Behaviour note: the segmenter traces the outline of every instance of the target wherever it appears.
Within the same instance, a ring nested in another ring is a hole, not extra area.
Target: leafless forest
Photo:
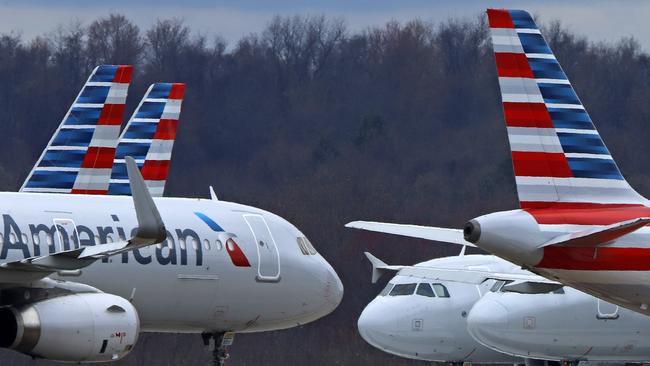
[[[0,121],[4,138],[0,158],[0,189],[17,190],[94,66],[103,63],[135,64],[135,74],[128,98],[127,119],[150,83],[160,81],[188,83],[166,195],[205,197],[212,184],[221,199],[254,205],[278,213],[300,227],[337,270],[345,285],[345,298],[336,312],[317,322],[292,330],[263,334],[238,335],[232,350],[232,365],[414,365],[419,363],[393,357],[368,346],[357,333],[355,319],[384,284],[370,285],[370,267],[361,253],[366,249],[391,263],[408,264],[457,251],[439,244],[349,231],[342,226],[351,220],[366,219],[419,224],[461,226],[468,218],[490,211],[516,207],[516,198],[492,52],[485,21],[480,17],[433,24],[416,20],[406,23],[390,23],[358,32],[348,31],[344,20],[315,16],[275,17],[260,34],[251,34],[232,44],[195,33],[188,24],[175,20],[161,20],[149,29],[142,29],[122,15],[113,14],[83,25],[69,24],[35,39],[22,39],[19,34],[0,34]],[[549,19],[542,19],[543,31],[628,180],[641,192],[650,195],[650,168],[645,157],[650,154],[650,58],[632,38],[609,44],[596,44]],[[143,335],[133,354],[115,365],[199,365],[208,363],[210,354],[198,335],[153,335]],[[50,365],[9,351],[1,352],[2,365]]]

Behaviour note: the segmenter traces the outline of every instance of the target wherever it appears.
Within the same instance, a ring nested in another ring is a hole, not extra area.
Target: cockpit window
[[[554,294],[565,294],[564,287],[561,287],[557,289],[552,292]]]
[[[431,284],[431,286],[438,298],[439,297],[444,298],[448,298],[451,296],[450,295],[447,289],[444,285],[440,284]]]
[[[420,283],[417,288],[417,289],[416,293],[419,295],[429,297],[435,297],[435,295],[431,287],[428,283]]]
[[[314,247],[311,242],[310,242],[308,238],[304,237],[303,238],[305,243],[307,247],[309,254],[314,255],[318,254],[317,253],[316,249]]]
[[[416,288],[416,284],[414,283],[410,283],[412,284],[396,284],[390,292],[390,296],[401,296],[412,295],[414,292]]]
[[[391,283],[387,283],[387,284],[384,288],[379,294],[379,296],[387,296],[392,288],[393,286],[393,284]]]
[[[303,255],[309,255],[306,245],[303,238],[302,237],[298,237],[297,240],[298,246]]]
[[[297,242],[300,249],[303,255],[315,255],[318,253],[317,252],[309,240],[305,237],[297,237]]]

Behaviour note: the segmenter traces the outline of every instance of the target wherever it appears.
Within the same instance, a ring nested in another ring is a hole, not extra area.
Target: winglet
[[[135,161],[132,157],[128,156],[125,158],[131,191],[138,222],[138,227],[137,232],[132,241],[136,246],[163,242],[166,238],[166,229],[159,212],[140,172]]]
[[[402,266],[392,266],[387,264],[370,253],[368,252],[364,252],[365,256],[367,257],[370,262],[372,266],[372,277],[371,281],[374,285],[381,277],[385,273],[389,271],[398,271],[404,267]]]

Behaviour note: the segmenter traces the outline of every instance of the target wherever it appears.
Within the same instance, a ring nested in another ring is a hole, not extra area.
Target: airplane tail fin
[[[564,205],[569,207],[598,204],[628,204],[637,205],[648,202],[630,187],[622,175],[569,81],[529,13],[519,10],[488,9],[487,13],[491,32],[500,87],[518,194],[521,208],[539,208]]]
[[[133,70],[132,65],[100,65],[95,68],[50,141],[20,189],[21,192],[71,193],[90,194],[106,194],[108,190],[108,179],[112,165],[123,116],[128,88]]]
[[[130,195],[131,193],[125,161],[126,155],[135,158],[152,196],[159,197],[163,195],[169,168],[173,146],[175,139],[185,88],[185,84],[179,83],[155,83],[150,86],[140,104],[128,122],[119,140],[110,180],[109,195]]]

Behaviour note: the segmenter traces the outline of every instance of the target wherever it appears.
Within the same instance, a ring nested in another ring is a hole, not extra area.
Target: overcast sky
[[[517,8],[528,10],[544,21],[560,19],[566,27],[595,41],[615,41],[623,37],[634,36],[646,51],[650,51],[650,1],[633,0],[627,1],[608,1],[524,0],[520,1],[436,0],[313,0],[309,1],[287,0],[162,0],[153,1],[133,0],[106,0],[100,1],[60,0],[51,1],[35,0],[0,0],[0,32],[18,32],[28,39],[52,31],[59,25],[64,25],[74,20],[87,24],[98,17],[114,12],[125,14],[145,30],[158,18],[181,18],[194,30],[207,35],[220,35],[232,44],[244,35],[262,30],[273,15],[322,14],[344,18],[350,30],[355,31],[371,26],[381,25],[390,20],[406,21],[417,18],[427,21],[441,21],[451,16],[463,18],[475,17],[483,12],[486,7]]]

